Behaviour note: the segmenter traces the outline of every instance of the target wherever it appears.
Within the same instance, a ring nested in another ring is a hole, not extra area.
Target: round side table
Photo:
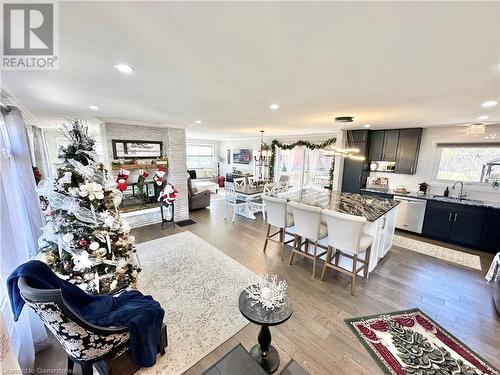
[[[252,305],[254,301],[248,297],[249,296],[245,289],[240,294],[238,302],[239,309],[243,316],[251,322],[261,326],[258,338],[258,343],[249,351],[252,357],[267,373],[272,374],[278,369],[280,362],[278,351],[271,345],[271,335],[269,327],[278,325],[287,321],[291,316],[293,312],[293,304],[291,299],[287,293],[285,303],[282,307],[272,310],[268,310],[259,303]]]

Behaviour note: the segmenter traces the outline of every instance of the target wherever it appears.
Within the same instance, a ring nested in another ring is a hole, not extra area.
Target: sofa
[[[189,210],[191,211],[205,208],[210,206],[210,198],[211,192],[208,190],[199,191],[194,187],[193,187],[191,178],[188,178],[188,198]]]
[[[193,188],[199,191],[208,190],[213,193],[217,193],[219,186],[217,178],[217,174],[212,171],[208,169],[201,169],[193,170],[195,169],[187,171],[189,179],[191,179]]]

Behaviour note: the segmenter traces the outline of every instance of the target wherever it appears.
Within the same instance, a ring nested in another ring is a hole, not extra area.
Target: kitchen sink
[[[480,200],[470,199],[466,198],[462,198],[460,199],[456,197],[447,197],[438,195],[434,195],[433,198],[435,200],[447,202],[461,202],[465,203],[476,204],[480,205],[484,204],[484,202]]]

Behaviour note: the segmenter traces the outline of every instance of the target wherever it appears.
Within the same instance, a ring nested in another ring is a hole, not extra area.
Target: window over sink
[[[500,143],[473,143],[471,144],[438,144],[438,154],[439,160],[436,178],[440,180],[460,181],[479,184],[484,183],[490,184],[495,180],[500,180]]]

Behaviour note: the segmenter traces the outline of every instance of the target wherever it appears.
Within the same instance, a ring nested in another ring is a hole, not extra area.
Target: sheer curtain
[[[44,134],[41,128],[33,125],[28,126],[28,132],[29,146],[31,154],[32,165],[38,168],[41,173],[43,179],[51,178],[53,174],[53,170]]]
[[[0,117],[0,229],[0,313],[5,323],[5,329],[9,334],[12,348],[17,355],[21,369],[33,368],[34,362],[35,346],[48,338],[44,328],[38,317],[30,309],[24,308],[18,322],[14,322],[11,312],[6,289],[6,278],[18,265],[26,261],[37,252],[37,242],[42,224],[42,220],[38,198],[36,194],[27,135],[22,119],[21,112],[15,107],[4,108]]]

